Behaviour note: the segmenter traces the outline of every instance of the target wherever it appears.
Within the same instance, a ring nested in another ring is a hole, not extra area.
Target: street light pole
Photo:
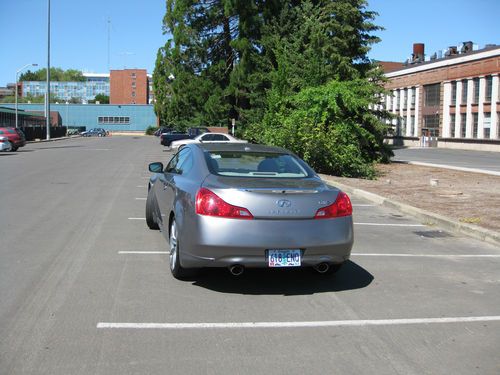
[[[49,140],[50,138],[50,0],[48,0],[48,23],[47,46],[47,74],[46,101],[45,106],[46,104],[46,139]]]
[[[30,63],[31,64],[27,64],[21,68],[16,71],[16,75],[15,92],[15,128],[18,128],[18,77],[19,73],[27,67],[30,66],[38,66],[38,64]]]

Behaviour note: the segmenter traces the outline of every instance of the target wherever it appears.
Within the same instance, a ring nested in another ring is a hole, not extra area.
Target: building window
[[[479,78],[474,78],[473,81],[473,94],[474,92],[473,99],[473,103],[477,104],[478,102],[479,104]]]
[[[413,114],[410,118],[410,128],[411,134],[409,135],[413,136],[415,133],[415,117]]]
[[[133,97],[137,96],[136,95],[135,91],[132,91],[131,96]]]
[[[416,94],[416,88],[412,88],[411,91],[412,95],[411,100],[411,109],[414,109],[415,108]]]
[[[477,137],[478,139],[478,113],[473,113],[473,131],[472,138],[476,139]]]
[[[455,128],[455,124],[456,116],[455,114],[451,114],[450,117],[450,135],[453,139],[455,136],[455,131],[454,133]]]
[[[406,118],[401,118],[400,121],[400,133],[399,135],[404,137],[405,135],[406,137]]]
[[[486,86],[485,97],[485,101],[487,102],[491,102],[492,96],[492,85],[493,81],[492,76],[487,76],[485,80]]]
[[[132,88],[135,88],[136,87],[136,83],[134,80],[132,83]]]
[[[468,86],[468,81],[466,80],[462,80],[462,99],[461,104],[467,104],[467,100]]]
[[[427,130],[429,136],[439,136],[439,115],[437,114],[435,115],[427,115],[423,116],[424,122],[424,129],[422,130]]]
[[[129,124],[130,122],[130,117],[126,117],[108,116],[99,116],[98,119],[98,124],[102,125],[103,124],[112,124],[110,125],[119,124]]]
[[[459,116],[461,117],[460,122],[460,137],[462,138],[466,138],[466,115],[467,114],[463,113]]]
[[[136,73],[135,72],[131,73],[132,80],[133,79],[137,78],[136,77]]]
[[[457,82],[455,81],[454,80],[451,84],[451,105],[456,105],[456,101],[457,87]]]
[[[484,138],[488,139],[490,138],[491,120],[491,114],[490,112],[486,112],[484,113],[483,126],[483,132]]]
[[[428,85],[424,86],[424,104],[426,107],[435,106],[439,106],[440,104],[440,83],[436,84]]]

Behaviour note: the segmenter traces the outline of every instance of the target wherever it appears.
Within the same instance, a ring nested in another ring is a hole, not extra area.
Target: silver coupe
[[[347,194],[323,182],[307,164],[291,152],[280,148],[249,144],[213,144],[188,144],[175,154],[165,167],[161,162],[151,163],[148,168],[153,174],[149,180],[146,207],[146,221],[149,228],[160,229],[169,244],[170,269],[174,277],[183,279],[199,267],[227,267],[233,275],[240,275],[246,268],[265,267],[312,267],[321,273],[334,273],[349,259],[353,241],[352,205]]]

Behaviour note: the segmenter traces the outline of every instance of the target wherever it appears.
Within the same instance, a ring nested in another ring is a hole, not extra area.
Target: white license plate
[[[296,267],[301,266],[301,251],[298,249],[289,249],[285,250],[268,250],[268,267]]]

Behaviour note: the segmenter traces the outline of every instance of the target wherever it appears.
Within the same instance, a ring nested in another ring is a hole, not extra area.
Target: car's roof
[[[240,143],[204,143],[200,144],[197,144],[194,146],[210,152],[217,151],[228,151],[233,152],[237,151],[246,152],[260,152],[264,153],[268,152],[271,153],[292,154],[291,152],[285,149],[277,147],[258,144]]]

